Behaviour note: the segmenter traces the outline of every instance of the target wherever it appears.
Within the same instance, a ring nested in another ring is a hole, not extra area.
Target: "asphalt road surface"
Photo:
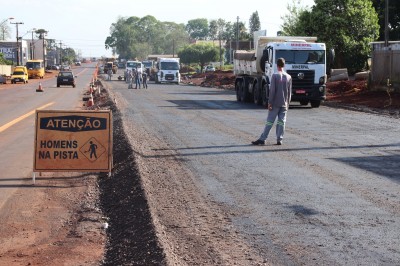
[[[0,178],[3,187],[10,185],[9,189],[4,189],[0,195],[0,209],[6,200],[24,180],[22,178],[32,177],[33,161],[35,110],[40,109],[63,110],[73,110],[81,108],[81,103],[83,88],[87,88],[93,74],[94,64],[92,68],[87,68],[79,67],[74,69],[74,74],[79,77],[76,79],[77,85],[76,89],[71,86],[62,86],[57,89],[56,82],[56,77],[44,80],[36,79],[32,79],[26,84],[9,84],[0,86],[0,151],[0,166],[2,170],[0,172]],[[36,92],[40,81],[44,92]]]
[[[285,136],[282,145],[277,147],[274,126],[265,146],[254,146],[249,143],[258,138],[264,126],[267,110],[252,104],[237,103],[233,92],[210,88],[179,85],[149,83],[149,89],[129,89],[125,81],[118,81],[115,74],[113,80],[104,82],[123,115],[124,127],[139,163],[150,206],[159,237],[169,263],[184,265],[208,265],[212,264],[235,265],[400,265],[400,129],[399,120],[384,116],[323,106],[315,109],[294,104],[289,109]]]

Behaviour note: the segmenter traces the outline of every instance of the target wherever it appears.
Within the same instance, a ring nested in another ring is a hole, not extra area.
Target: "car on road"
[[[75,80],[75,76],[74,76],[72,71],[60,71],[58,75],[56,76],[57,78],[57,87],[59,87],[62,85],[69,85],[75,88],[76,85]]]
[[[6,84],[7,80],[7,77],[2,75],[0,75],[0,84]]]
[[[81,62],[80,61],[76,61],[75,64],[75,66],[81,66]]]
[[[209,65],[205,67],[205,72],[215,72],[215,67],[211,65]]]
[[[14,69],[13,73],[11,77],[11,82],[12,84],[16,84],[18,82],[28,83],[28,72],[26,67],[24,66],[16,66]]]
[[[60,69],[60,70],[64,71],[68,71],[72,69],[71,68],[70,65],[62,65]]]

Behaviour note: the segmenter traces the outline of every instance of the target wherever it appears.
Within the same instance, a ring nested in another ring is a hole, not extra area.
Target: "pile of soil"
[[[235,76],[232,71],[226,71],[216,70],[215,72],[201,73],[197,73],[193,75],[187,75],[182,78],[182,83],[199,86],[208,87],[214,87],[224,89],[234,89]]]
[[[386,90],[381,90],[373,91],[369,89],[368,90],[367,81],[363,80],[349,80],[347,81],[343,81],[331,82],[327,83],[327,101],[331,102],[354,105],[364,106],[376,109],[395,110],[400,110],[400,95],[398,92],[394,92],[392,89]]]

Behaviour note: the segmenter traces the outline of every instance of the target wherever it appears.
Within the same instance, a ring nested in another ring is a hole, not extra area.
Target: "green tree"
[[[285,36],[308,36],[310,35],[306,32],[310,30],[309,24],[310,16],[309,9],[301,5],[301,0],[292,0],[292,4],[288,4],[287,7],[288,13],[282,16],[283,24],[281,26],[281,34]]]
[[[217,22],[218,35],[219,45],[219,56],[220,66],[222,66],[223,58],[223,53],[222,42],[224,39],[225,32],[226,26],[226,21],[222,19],[218,19]]]
[[[185,28],[188,33],[192,39],[199,40],[205,40],[208,35],[208,29],[209,25],[208,24],[208,20],[204,18],[199,18],[197,19],[189,20]]]
[[[209,24],[209,29],[208,34],[209,38],[213,41],[217,39],[218,37],[218,27],[217,20],[211,20]]]
[[[389,40],[400,40],[400,1],[396,0],[389,0],[389,14],[388,18],[389,24]],[[379,23],[380,27],[379,34],[379,40],[384,42],[385,38],[385,0],[373,0],[373,5],[378,15]]]
[[[333,66],[337,68],[348,68],[349,72],[353,73],[364,68],[371,49],[369,43],[377,39],[379,31],[378,18],[376,11],[372,6],[371,0],[315,0],[315,5],[309,10],[296,6],[289,6],[288,8],[290,15],[284,16],[284,23],[281,27],[285,35],[310,36],[317,36],[319,41],[327,43],[327,49],[334,48],[336,56]],[[297,4],[301,3],[298,0]]]
[[[172,54],[180,48],[188,43],[188,34],[186,33],[184,24],[178,24],[171,22],[161,22],[157,20],[152,16],[146,16],[142,18],[134,17],[135,16],[127,18],[118,18],[117,22],[112,24],[110,28],[110,36],[106,37],[105,44],[106,49],[112,49],[120,58],[131,59],[144,59],[150,54]]]
[[[76,57],[76,54],[74,49],[70,48],[66,48],[62,49],[62,56],[61,61],[64,63],[72,64]]]
[[[334,65],[336,67],[347,67],[351,73],[358,71],[364,68],[368,57],[370,53],[370,42],[374,41],[378,38],[379,29],[377,13],[372,6],[371,0],[344,0],[340,1],[332,0],[315,0],[315,5],[312,9],[311,14],[311,18],[313,31],[318,38],[329,46],[335,49],[337,58]]]
[[[253,36],[253,34],[255,31],[259,31],[261,28],[260,20],[259,18],[258,11],[255,11],[250,17],[249,23],[250,31],[250,35]]]
[[[14,62],[6,59],[5,59],[3,54],[1,52],[0,55],[0,65],[12,65],[13,63]]]
[[[219,49],[211,44],[193,44],[191,45],[185,46],[185,47],[179,50],[178,55],[181,60],[181,62],[187,64],[198,63],[200,66],[202,72],[205,65],[210,62],[215,61],[218,59]]]

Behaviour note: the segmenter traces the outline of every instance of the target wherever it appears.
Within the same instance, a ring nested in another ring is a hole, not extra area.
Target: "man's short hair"
[[[283,68],[285,65],[285,59],[283,58],[278,58],[277,62],[277,66]]]

